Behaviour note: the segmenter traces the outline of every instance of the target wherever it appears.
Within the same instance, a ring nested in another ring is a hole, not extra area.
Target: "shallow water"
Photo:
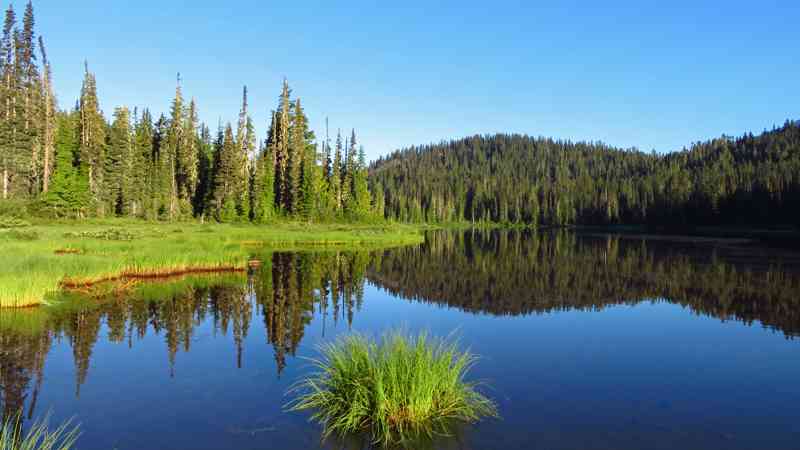
[[[21,409],[34,419],[50,411],[54,422],[73,417],[82,424],[81,449],[319,449],[319,427],[307,421],[308,414],[283,412],[288,387],[310,369],[303,357],[315,356],[315,345],[353,331],[376,335],[388,329],[428,330],[441,336],[456,332],[463,344],[482,357],[470,375],[489,384],[484,392],[497,401],[502,419],[485,421],[435,445],[442,448],[483,449],[637,449],[641,448],[734,449],[796,449],[800,440],[800,340],[800,255],[771,249],[720,242],[676,241],[617,236],[507,232],[436,232],[423,245],[372,252],[335,251],[262,254],[262,265],[248,274],[190,278],[90,293],[92,299],[69,298],[69,306],[0,315],[0,386],[4,413]],[[328,442],[326,448],[366,448],[355,438],[350,442]]]

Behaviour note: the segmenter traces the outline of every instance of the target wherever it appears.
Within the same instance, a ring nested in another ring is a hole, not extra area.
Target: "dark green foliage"
[[[681,226],[704,225],[800,225],[800,177],[800,123],[788,121],[784,126],[757,136],[749,134],[737,139],[724,137],[695,145],[690,149],[664,155],[616,149],[597,143],[576,143],[517,135],[480,136],[399,151],[374,163],[371,168],[372,185],[381,184],[385,189],[386,215],[394,219],[419,222],[480,221],[553,225],[586,224],[647,224]]]
[[[43,202],[45,209],[55,216],[76,217],[83,217],[87,215],[91,199],[91,194],[89,188],[88,174],[78,166],[79,154],[78,122],[79,116],[77,112],[71,113],[59,113],[57,117],[57,132],[55,138],[55,161],[54,174],[49,191],[44,195]]]

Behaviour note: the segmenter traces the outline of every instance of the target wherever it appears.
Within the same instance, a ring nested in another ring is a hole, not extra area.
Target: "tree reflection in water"
[[[77,397],[89,374],[93,349],[100,338],[132,347],[151,333],[163,337],[171,376],[175,376],[176,354],[190,352],[200,324],[211,324],[214,333],[233,336],[237,367],[241,367],[245,341],[254,319],[264,321],[267,342],[273,349],[278,377],[287,365],[287,358],[295,355],[306,328],[315,318],[321,321],[324,331],[330,321],[350,323],[363,305],[366,280],[398,297],[455,308],[472,313],[499,315],[522,315],[574,309],[595,310],[611,305],[634,304],[644,301],[664,301],[682,305],[700,314],[752,324],[757,321],[792,338],[800,333],[800,283],[798,255],[717,243],[705,244],[613,236],[588,236],[565,232],[535,233],[520,231],[470,231],[461,233],[430,232],[424,245],[376,251],[278,252],[261,256],[261,265],[245,273],[190,277],[152,283],[95,287],[90,292],[61,294],[59,305],[36,310],[0,311],[0,395],[4,418],[21,410],[33,417],[46,358],[56,340],[65,340],[70,345],[76,370],[75,390]]]

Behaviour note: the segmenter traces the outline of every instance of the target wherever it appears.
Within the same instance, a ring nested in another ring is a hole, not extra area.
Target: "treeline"
[[[384,192],[386,216],[398,220],[420,222],[477,221],[553,225],[586,224],[625,224],[689,226],[700,225],[800,225],[800,122],[787,121],[783,126],[756,136],[748,134],[736,139],[724,137],[696,144],[689,149],[663,155],[613,148],[600,143],[562,141],[518,135],[477,136],[398,151],[370,165],[370,180],[374,188]]]
[[[87,66],[79,99],[72,110],[59,111],[51,85],[51,72],[42,38],[35,39],[33,6],[28,2],[20,31],[12,6],[7,9],[0,59],[3,80],[0,101],[0,169],[2,173],[2,199],[28,205],[39,213],[61,217],[100,217],[119,216],[166,220],[200,217],[222,221],[242,221],[265,222],[284,216],[313,220],[360,219],[383,216],[381,198],[374,201],[369,191],[364,149],[357,146],[355,130],[345,139],[339,131],[334,148],[327,138],[319,148],[299,98],[292,98],[288,83],[284,81],[277,107],[273,110],[265,139],[257,138],[245,87],[237,125],[220,123],[215,131],[199,121],[197,101],[184,98],[179,79],[169,114],[156,117],[148,108],[140,110],[122,106],[115,108],[109,124],[100,107],[95,76]]]

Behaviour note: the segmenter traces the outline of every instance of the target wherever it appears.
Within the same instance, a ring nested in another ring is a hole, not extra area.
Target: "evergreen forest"
[[[243,88],[240,114],[234,124],[220,122],[214,130],[198,120],[199,103],[182,92],[179,75],[169,113],[157,115],[147,107],[115,106],[108,120],[100,104],[96,78],[86,63],[82,90],[73,107],[60,109],[53,91],[52,71],[42,36],[36,36],[33,4],[28,2],[20,25],[12,5],[6,10],[0,52],[0,118],[0,181],[4,211],[24,209],[34,214],[60,218],[113,217],[134,217],[152,220],[213,219],[222,222],[249,221],[263,223],[283,216],[311,220],[363,220],[384,214],[369,193],[364,149],[358,146],[355,131],[344,137],[340,131],[333,147],[328,138],[319,146],[299,97],[294,97],[285,79],[265,137],[257,136],[250,112],[247,87]]]

